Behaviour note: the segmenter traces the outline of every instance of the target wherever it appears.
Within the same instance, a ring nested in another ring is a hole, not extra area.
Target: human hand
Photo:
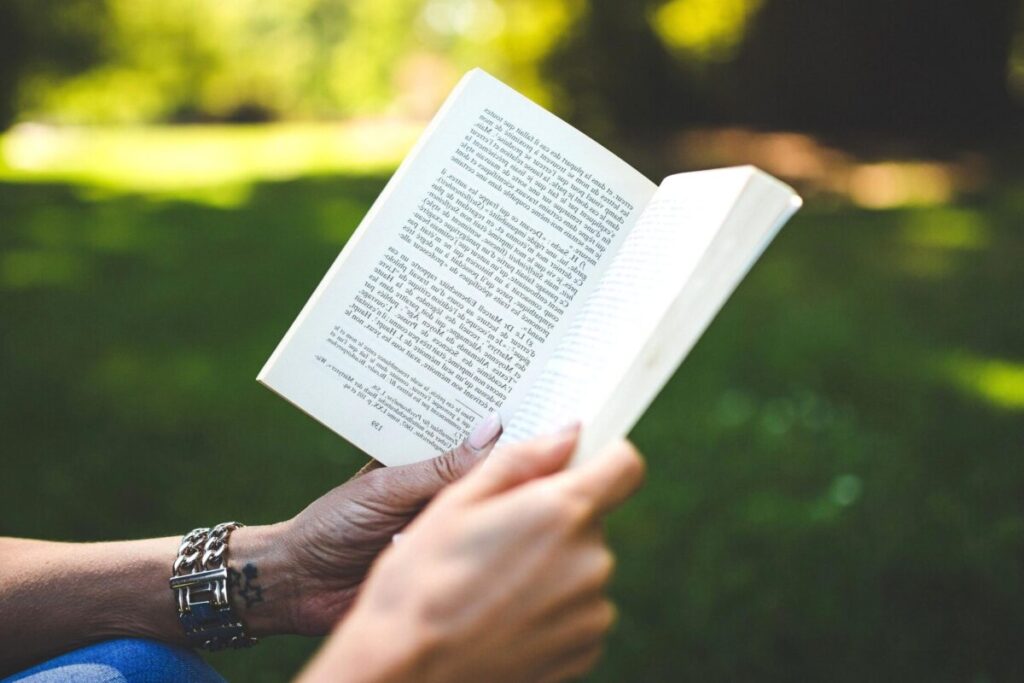
[[[439,491],[468,472],[492,448],[502,431],[497,413],[480,424],[459,447],[433,459],[405,466],[383,467],[372,461],[351,479],[316,500],[293,519],[277,525],[239,529],[233,536],[231,554],[240,560],[233,597],[243,620],[253,634],[294,633],[318,635],[328,632],[347,611],[375,558]],[[252,558],[262,558],[262,566]]]
[[[593,460],[569,471],[563,469],[575,447],[579,430],[573,429],[554,436],[502,449],[461,481],[448,488],[412,523],[399,541],[381,555],[351,612],[304,674],[304,681],[332,680],[390,682],[421,681],[560,681],[585,673],[597,662],[605,635],[614,620],[614,609],[604,593],[613,568],[613,557],[602,539],[601,518],[635,492],[643,477],[643,463],[631,445],[621,441]]]

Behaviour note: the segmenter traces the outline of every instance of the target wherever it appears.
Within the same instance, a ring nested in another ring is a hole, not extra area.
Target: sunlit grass
[[[937,209],[918,211],[909,215],[903,225],[903,234],[905,242],[910,246],[930,249],[956,251],[976,251],[986,248],[991,242],[990,229],[984,216],[978,212],[959,208],[944,207]]]
[[[18,126],[0,138],[0,181],[27,182],[65,182],[101,191],[143,193],[189,199],[213,205],[235,206],[246,199],[251,183],[304,176],[349,173],[374,173],[392,170],[406,154],[423,127],[420,123],[390,120],[348,122],[343,124],[289,123],[248,126],[162,126],[123,128],[59,128],[34,124]]]
[[[892,252],[892,258],[901,270],[915,277],[933,281],[948,277],[964,264],[969,257],[984,252],[992,243],[992,229],[986,216],[979,211],[949,205],[936,207],[924,207],[903,213],[900,228],[900,238],[904,248]]]

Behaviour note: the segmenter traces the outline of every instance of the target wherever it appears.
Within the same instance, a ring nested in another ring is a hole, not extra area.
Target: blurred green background
[[[797,185],[808,202],[755,268],[633,434],[651,464],[648,486],[609,526],[620,564],[613,592],[623,615],[594,681],[1011,681],[1024,679],[1024,130],[1024,5],[1018,0],[293,0],[5,0],[0,6],[0,259],[0,533],[78,541],[173,534],[230,517],[258,524],[288,517],[362,464],[360,453],[254,383],[254,376],[444,95],[466,69],[482,65],[598,138],[655,180],[672,171],[753,162]],[[317,645],[313,640],[280,637],[249,652],[218,655],[212,661],[234,681],[285,681]]]

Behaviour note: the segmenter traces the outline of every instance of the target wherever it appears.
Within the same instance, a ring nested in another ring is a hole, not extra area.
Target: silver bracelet
[[[213,651],[230,647],[235,648],[248,647],[256,643],[257,639],[246,635],[244,627],[229,603],[227,555],[228,541],[231,531],[244,525],[237,522],[226,522],[211,528],[196,528],[183,537],[173,564],[170,586],[176,595],[179,620],[191,645]]]

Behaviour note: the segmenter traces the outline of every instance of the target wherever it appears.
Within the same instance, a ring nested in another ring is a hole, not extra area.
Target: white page
[[[477,421],[498,408],[506,421],[532,379],[542,369],[551,351],[657,187],[594,141],[478,69],[466,75],[389,183],[263,369],[258,379],[381,462],[391,465],[425,459],[455,445]]]
[[[673,373],[716,313],[800,201],[789,187],[750,167],[674,175],[665,180],[562,340],[548,364],[525,397],[502,438],[506,444],[546,433],[569,421],[580,418],[585,425],[576,460],[584,460],[609,441],[626,434]]]

